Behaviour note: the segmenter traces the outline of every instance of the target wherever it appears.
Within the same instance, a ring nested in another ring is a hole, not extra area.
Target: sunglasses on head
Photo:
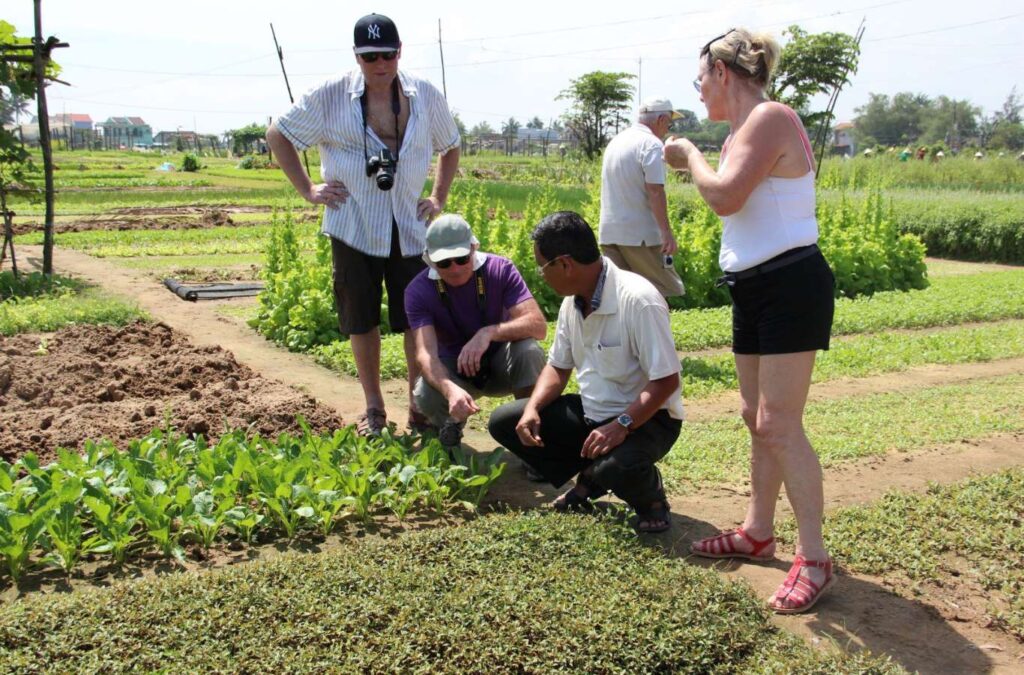
[[[364,62],[372,63],[377,61],[378,57],[382,58],[386,61],[393,61],[398,55],[398,50],[390,50],[392,51],[380,52],[372,52],[361,54],[360,56]]]
[[[442,269],[446,269],[453,264],[460,266],[464,265],[470,260],[470,254],[466,254],[461,256],[441,260],[434,263],[437,268]]]

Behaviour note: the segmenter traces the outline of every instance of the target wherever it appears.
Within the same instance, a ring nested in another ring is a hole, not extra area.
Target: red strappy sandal
[[[835,581],[831,559],[824,561],[814,561],[805,559],[802,555],[797,555],[785,581],[768,601],[769,606],[774,612],[782,614],[793,614],[805,612],[811,608]],[[820,586],[809,579],[800,576],[801,571],[808,566],[824,570],[826,574],[826,578]],[[784,602],[793,604],[782,604]]]
[[[769,561],[775,559],[775,537],[770,537],[764,540],[756,540],[746,533],[741,526],[732,530],[723,532],[717,535],[700,540],[691,544],[691,553],[700,557],[716,559],[736,558],[754,561]],[[737,551],[732,535],[736,535],[749,543],[753,549],[748,553]]]

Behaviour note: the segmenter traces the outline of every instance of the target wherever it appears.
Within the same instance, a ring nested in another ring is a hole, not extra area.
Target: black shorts
[[[733,351],[737,354],[765,355],[794,353],[828,348],[834,311],[834,275],[819,250],[817,253],[777,269],[736,281],[729,289],[733,302]],[[785,252],[776,258],[787,256],[791,252]]]
[[[368,333],[380,324],[382,292],[382,280],[386,287],[388,296],[388,317],[391,330],[396,333],[404,332],[409,326],[404,307],[404,292],[410,282],[426,265],[420,256],[402,257],[397,226],[393,222],[390,257],[384,258],[372,256],[352,248],[343,242],[332,237],[333,291],[337,307],[340,332],[344,335],[357,335]]]

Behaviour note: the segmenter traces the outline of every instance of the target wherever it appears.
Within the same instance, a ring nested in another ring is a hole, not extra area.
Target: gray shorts
[[[484,396],[508,396],[519,390],[531,387],[535,384],[546,361],[543,350],[535,339],[530,338],[514,342],[501,343],[491,352],[489,377],[482,390],[458,373],[456,358],[441,358],[453,381],[468,392],[474,399]],[[414,386],[413,395],[416,406],[433,424],[439,427],[448,419],[448,400],[420,375]]]

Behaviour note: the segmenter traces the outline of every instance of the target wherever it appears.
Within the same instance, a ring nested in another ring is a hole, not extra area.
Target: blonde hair
[[[717,60],[722,60],[728,68],[766,88],[779,58],[781,50],[777,41],[769,33],[754,33],[745,28],[731,29],[731,30],[708,43],[701,51],[701,57],[706,58],[709,66],[713,66]]]

